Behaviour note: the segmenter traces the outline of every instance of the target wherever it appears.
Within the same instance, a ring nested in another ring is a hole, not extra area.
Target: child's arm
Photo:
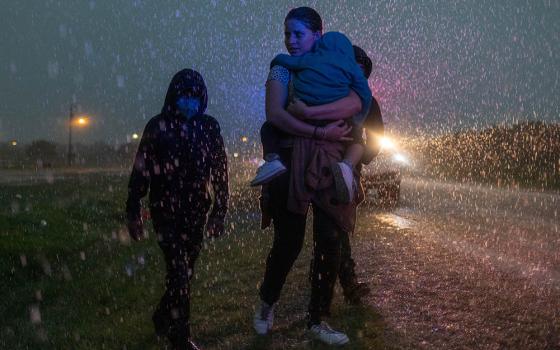
[[[151,180],[150,175],[150,169],[154,168],[153,131],[151,127],[151,123],[148,123],[143,132],[135,157],[134,163],[129,180],[128,187],[128,196],[126,202],[126,215],[129,234],[134,240],[140,240],[143,235],[143,223],[141,213],[141,199],[147,195],[150,185]]]
[[[362,107],[361,99],[355,91],[351,90],[350,91],[349,95],[336,101],[327,104],[311,106],[307,106],[303,101],[297,100],[289,105],[287,109],[289,113],[300,119],[325,120],[337,120],[350,118],[357,113],[361,111]]]

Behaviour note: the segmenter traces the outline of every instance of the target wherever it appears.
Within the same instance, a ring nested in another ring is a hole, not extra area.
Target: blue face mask
[[[200,99],[195,97],[190,97],[182,96],[177,100],[176,105],[180,113],[184,116],[188,118],[198,114],[200,106]]]

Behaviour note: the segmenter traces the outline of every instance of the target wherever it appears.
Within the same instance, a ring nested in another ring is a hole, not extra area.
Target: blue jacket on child
[[[367,80],[355,59],[353,48],[349,39],[343,34],[339,32],[327,32],[314,45],[311,51],[301,56],[292,56],[284,54],[277,55],[271,62],[271,66],[280,65],[290,70],[293,74],[292,79],[295,96],[296,96],[308,105],[320,105],[330,103],[347,96],[352,88],[359,96],[362,103],[362,111],[352,119],[357,126],[362,124],[366,116],[372,101],[372,96]]]

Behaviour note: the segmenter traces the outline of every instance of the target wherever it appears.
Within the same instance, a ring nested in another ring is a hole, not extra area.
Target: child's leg
[[[356,166],[361,160],[363,156],[365,149],[363,145],[362,144],[352,143],[346,150],[343,162],[350,166],[353,170]]]
[[[280,141],[283,136],[283,132],[268,122],[265,122],[261,128],[261,142],[263,146],[263,158],[266,162],[257,169],[257,174],[251,182],[251,186],[257,186],[265,184],[286,171],[286,167],[282,163],[279,155],[280,151]]]
[[[345,204],[353,201],[357,186],[354,177],[354,170],[361,160],[365,151],[362,138],[363,128],[359,126],[353,125],[351,136],[353,138],[353,142],[347,147],[343,160],[333,165],[332,168],[337,199]]]
[[[261,141],[263,149],[263,160],[270,161],[279,158],[279,144],[281,136],[280,131],[274,126],[270,122],[265,122],[262,126],[260,131]]]
[[[342,161],[332,165],[331,167],[333,175],[337,199],[343,203],[348,203],[352,201],[357,188],[354,177],[354,169],[363,156],[364,148],[362,144],[352,143],[346,150],[344,158]]]
[[[198,222],[187,229],[173,222],[159,223],[154,223],[154,227],[158,236],[158,243],[164,255],[167,271],[165,285],[166,289],[153,318],[157,333],[168,337],[173,344],[186,342],[191,337],[190,328],[190,283],[194,269],[194,265],[201,248],[201,243],[204,226],[204,220],[189,220],[190,223]]]

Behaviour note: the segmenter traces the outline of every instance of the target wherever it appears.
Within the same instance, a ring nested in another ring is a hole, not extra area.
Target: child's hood
[[[343,34],[339,32],[327,32],[316,43],[315,50],[333,51],[350,57],[354,57],[354,53],[351,41]]]
[[[208,99],[207,94],[207,89],[205,83],[201,74],[194,70],[190,69],[183,69],[175,74],[170,83],[167,92],[163,108],[162,109],[162,114],[171,115],[176,115],[177,106],[176,105],[178,98],[185,95],[199,98],[200,102],[198,114],[202,114],[206,111]]]

